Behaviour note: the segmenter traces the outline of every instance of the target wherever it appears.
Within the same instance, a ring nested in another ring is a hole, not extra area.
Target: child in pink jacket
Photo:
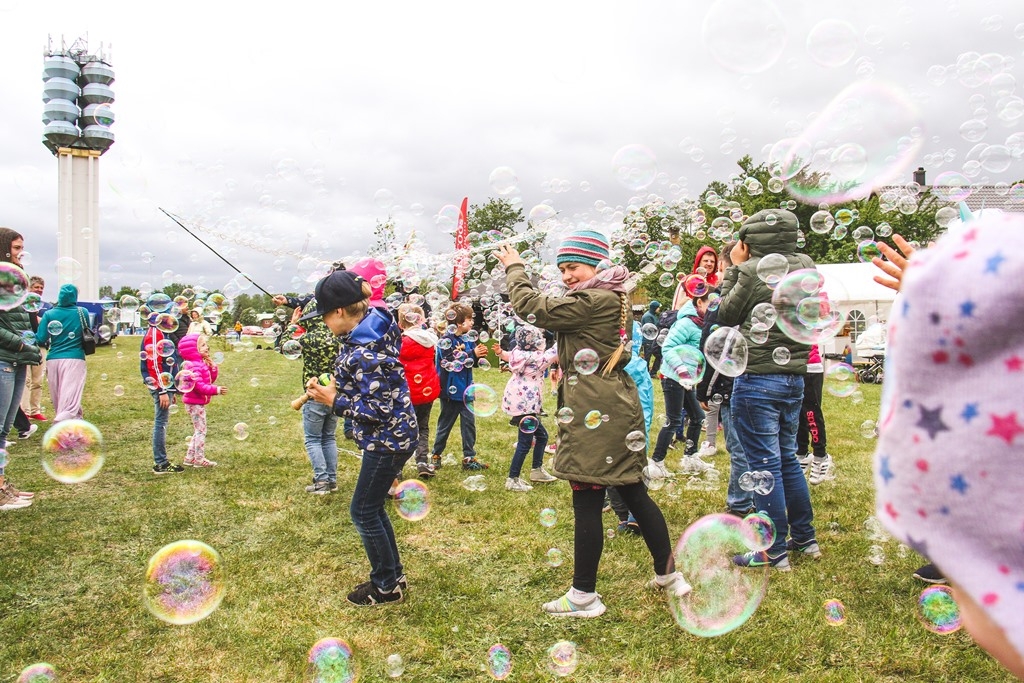
[[[183,394],[183,400],[194,427],[194,431],[183,465],[200,468],[216,466],[216,462],[209,460],[205,457],[206,425],[206,408],[211,396],[226,394],[228,388],[215,385],[219,369],[211,360],[206,337],[202,335],[190,334],[182,338],[177,348],[183,361],[182,370],[177,379],[178,388]]]

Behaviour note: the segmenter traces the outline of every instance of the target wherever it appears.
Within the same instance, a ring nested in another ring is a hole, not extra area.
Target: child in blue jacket
[[[399,360],[401,331],[391,314],[385,309],[370,306],[371,286],[362,277],[350,271],[338,270],[323,278],[315,288],[316,309],[299,320],[320,316],[332,333],[343,338],[335,366],[335,376],[330,386],[323,386],[313,377],[307,384],[307,396],[330,407],[337,416],[352,419],[354,438],[362,451],[361,466],[350,506],[351,518],[361,538],[371,566],[369,581],[357,585],[348,596],[348,601],[362,607],[403,601],[407,585],[392,526],[385,509],[388,489],[417,446],[419,430],[404,369]]]

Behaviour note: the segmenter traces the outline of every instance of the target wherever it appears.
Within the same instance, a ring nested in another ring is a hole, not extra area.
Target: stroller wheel
[[[859,375],[861,382],[867,384],[874,383],[876,382],[876,378],[874,373],[868,370],[862,370]]]

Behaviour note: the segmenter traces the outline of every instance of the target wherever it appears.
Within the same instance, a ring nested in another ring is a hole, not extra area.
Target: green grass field
[[[921,558],[888,540],[883,565],[869,564],[865,520],[874,513],[870,462],[874,441],[860,436],[860,424],[877,416],[879,388],[867,385],[862,404],[826,397],[829,447],[838,465],[838,479],[811,489],[823,558],[817,562],[795,558],[792,573],[771,575],[767,597],[746,625],[710,640],[694,637],[676,625],[662,599],[644,589],[651,562],[641,539],[620,535],[606,543],[598,584],[609,611],[600,619],[570,620],[545,617],[539,605],[562,594],[571,584],[572,515],[570,489],[565,482],[539,486],[524,495],[503,490],[516,432],[500,414],[478,420],[479,458],[491,464],[485,493],[462,489],[465,472],[450,466],[429,483],[433,507],[425,520],[411,523],[392,515],[411,586],[404,604],[364,609],[347,604],[345,594],[368,575],[369,565],[347,511],[359,463],[351,452],[339,454],[339,492],[323,497],[303,493],[311,473],[304,451],[300,418],[287,404],[300,392],[300,363],[267,351],[226,352],[220,382],[233,390],[209,406],[208,456],[221,464],[215,469],[157,477],[151,474],[152,402],[138,375],[138,338],[124,337],[90,357],[85,416],[103,431],[107,464],[93,480],[68,486],[49,479],[40,467],[40,434],[12,448],[8,472],[19,486],[38,493],[28,510],[0,512],[0,681],[14,681],[24,667],[43,660],[54,665],[62,681],[305,681],[307,652],[318,639],[331,635],[351,643],[362,681],[388,680],[384,661],[392,653],[402,655],[405,681],[487,680],[487,648],[500,641],[512,651],[512,681],[552,681],[545,662],[547,649],[559,639],[576,642],[580,664],[568,681],[1003,681],[1010,677],[962,631],[943,637],[926,631],[915,619],[916,598],[923,586],[911,577]],[[163,545],[181,539],[203,540],[223,554],[228,584],[225,600],[211,616],[191,626],[171,626],[153,618],[143,605],[142,586],[147,560]],[[676,539],[699,516],[723,510],[725,478],[717,491],[653,491]],[[169,449],[180,463],[191,427],[183,408],[170,417]],[[846,605],[847,622],[837,628],[826,623],[822,603],[832,598]],[[500,392],[508,376],[489,369],[476,375]],[[557,525],[541,527],[537,513],[547,506],[559,512]],[[553,569],[544,560],[551,547],[563,549],[567,562]],[[235,440],[232,427],[240,421],[250,425],[247,440]],[[460,452],[456,428],[447,451]],[[727,478],[726,455],[714,460]],[[680,452],[670,451],[669,465],[675,468]]]

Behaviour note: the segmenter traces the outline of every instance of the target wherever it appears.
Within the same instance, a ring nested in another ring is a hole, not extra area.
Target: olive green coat
[[[630,359],[628,346],[616,365],[605,377],[602,373],[604,365],[619,345],[621,303],[618,294],[607,290],[591,289],[571,292],[563,297],[542,296],[530,282],[522,265],[514,264],[507,268],[507,283],[511,304],[519,317],[535,316],[535,325],[555,332],[559,365],[563,372],[558,392],[558,408],[570,408],[575,416],[570,423],[558,425],[558,448],[552,463],[552,473],[557,477],[576,482],[615,486],[640,482],[645,461],[644,451],[635,452],[626,448],[626,435],[635,430],[645,434],[645,423],[636,385],[624,369]],[[593,349],[600,357],[599,369],[589,376],[574,370],[574,358],[581,349]],[[610,418],[593,429],[586,427],[586,415],[595,411]],[[626,326],[627,335],[631,333],[631,325]]]
[[[0,361],[6,362],[15,366],[22,365],[39,365],[41,356],[38,346],[25,342],[22,335],[32,330],[29,312],[20,305],[11,309],[0,312]]]
[[[767,341],[757,345],[750,340],[751,314],[757,304],[772,301],[772,290],[757,274],[757,266],[763,256],[776,253],[786,257],[790,272],[800,269],[815,268],[813,260],[806,254],[797,254],[798,220],[794,213],[779,209],[768,209],[757,212],[745,221],[739,232],[739,239],[750,248],[749,260],[727,269],[724,276],[718,310],[718,324],[725,326],[738,326],[748,341],[747,374],[806,374],[809,345],[792,341],[775,324],[770,328]],[[776,363],[771,354],[781,345],[790,351],[790,361],[783,365]],[[774,224],[769,224],[768,215],[775,215]]]

